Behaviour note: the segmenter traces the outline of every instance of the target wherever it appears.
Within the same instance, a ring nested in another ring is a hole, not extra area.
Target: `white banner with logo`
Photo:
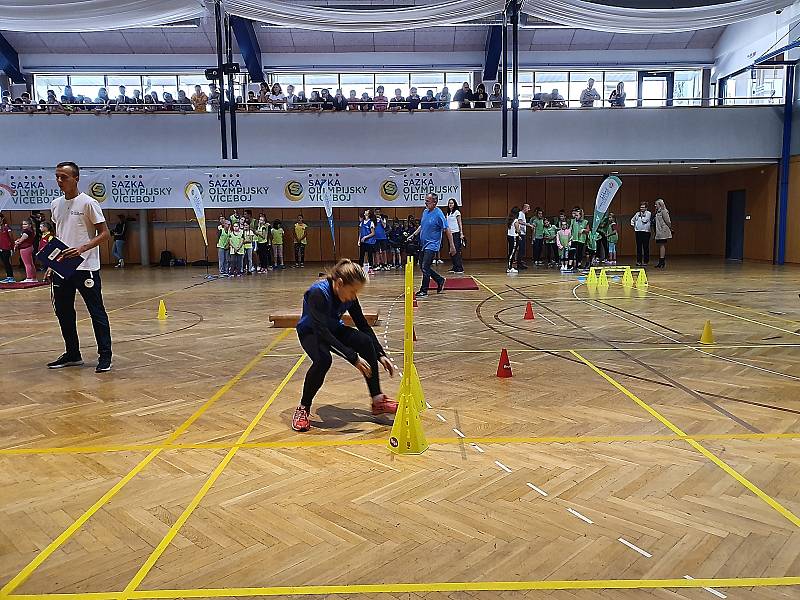
[[[435,192],[444,203],[451,197],[461,203],[460,171],[457,167],[396,169],[351,167],[339,169],[242,168],[186,169],[85,169],[81,171],[80,189],[98,200],[105,209],[138,209],[191,208],[198,198],[203,198],[206,209],[223,208],[261,208],[324,207],[327,201],[335,208],[348,207],[421,207],[426,193]],[[0,170],[0,210],[47,210],[51,201],[61,195],[53,171],[37,170]]]

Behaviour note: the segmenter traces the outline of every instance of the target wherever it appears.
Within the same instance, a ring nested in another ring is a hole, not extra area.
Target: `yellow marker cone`
[[[598,284],[598,280],[595,267],[591,267],[588,275],[586,279],[586,286],[595,286]]]
[[[707,320],[704,326],[702,334],[700,339],[700,343],[705,344],[714,344],[714,338],[711,324],[710,320]]]
[[[643,267],[639,272],[639,274],[636,280],[636,288],[643,288],[648,286],[648,282],[645,270]]]
[[[401,391],[398,410],[394,420],[389,440],[388,447],[390,451],[396,454],[422,454],[429,446],[424,433],[417,405],[411,389],[411,384],[409,380],[405,386],[401,386]]]
[[[622,279],[622,283],[623,287],[628,288],[633,287],[634,281],[632,276],[632,272],[630,267],[626,267]]]
[[[601,268],[600,275],[598,281],[598,286],[607,288],[609,286],[609,282],[607,277],[606,270],[604,267],[602,270]]]
[[[167,313],[165,304],[163,298],[159,303],[158,312],[157,316],[158,320],[166,320],[167,318]]]

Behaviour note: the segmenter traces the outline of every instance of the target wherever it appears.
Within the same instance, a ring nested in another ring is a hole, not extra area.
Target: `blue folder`
[[[73,275],[79,265],[84,261],[83,257],[79,256],[73,258],[65,259],[61,258],[61,253],[69,247],[63,242],[54,236],[37,255],[37,259],[43,264],[64,279],[67,279]]]

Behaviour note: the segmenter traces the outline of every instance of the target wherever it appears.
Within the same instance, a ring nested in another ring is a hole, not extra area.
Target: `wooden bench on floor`
[[[272,327],[277,328],[294,328],[297,324],[301,316],[301,312],[281,311],[269,314],[269,319],[272,323]],[[379,321],[379,311],[364,311],[365,318],[370,325],[374,327]],[[344,314],[343,319],[344,323],[349,326],[355,326],[349,314]]]

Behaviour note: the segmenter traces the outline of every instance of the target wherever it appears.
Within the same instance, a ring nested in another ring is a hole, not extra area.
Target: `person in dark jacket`
[[[332,352],[342,356],[362,373],[367,383],[372,402],[371,407],[372,415],[393,414],[397,412],[397,403],[381,391],[379,376],[379,362],[390,375],[394,376],[394,368],[386,353],[363,314],[358,298],[368,279],[362,267],[349,259],[341,259],[328,273],[326,277],[313,284],[304,294],[302,315],[296,327],[300,343],[312,362],[305,379],[301,401],[294,414],[291,427],[297,431],[308,431],[310,427],[309,415],[313,399],[323,384],[326,375],[332,364]],[[352,318],[356,328],[345,326],[341,319],[346,311]]]

